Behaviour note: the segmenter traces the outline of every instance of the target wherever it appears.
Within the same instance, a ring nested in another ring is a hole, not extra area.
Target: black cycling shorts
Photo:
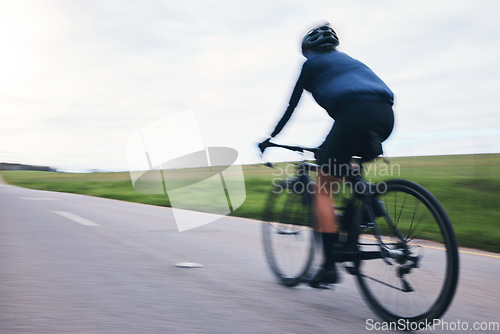
[[[335,121],[330,132],[321,146],[321,150],[318,161],[324,172],[336,177],[347,176],[350,163],[353,156],[359,156],[363,157],[367,155],[367,150],[370,143],[368,142],[370,132],[377,134],[382,142],[388,138],[392,131],[394,126],[394,115],[392,106],[389,102],[369,101],[348,102],[335,112]]]

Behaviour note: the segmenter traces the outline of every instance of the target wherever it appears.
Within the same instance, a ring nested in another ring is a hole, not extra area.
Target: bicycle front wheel
[[[287,286],[295,286],[305,279],[314,259],[315,247],[314,214],[312,208],[312,195],[302,190],[298,192],[292,181],[286,180],[277,185],[272,191],[267,202],[263,217],[264,222],[262,228],[263,244],[266,257],[271,270],[279,282]]]
[[[450,221],[441,205],[433,195],[420,185],[404,180],[392,180],[378,186],[382,190],[377,197],[383,204],[382,216],[376,219],[372,235],[368,234],[360,235],[360,246],[363,250],[379,246],[379,242],[374,242],[379,235],[384,248],[393,254],[389,256],[387,252],[382,259],[362,261],[358,267],[358,282],[367,302],[375,312],[386,321],[398,321],[402,319],[412,322],[421,322],[438,318],[442,316],[452,301],[458,281],[459,263],[456,239]]]

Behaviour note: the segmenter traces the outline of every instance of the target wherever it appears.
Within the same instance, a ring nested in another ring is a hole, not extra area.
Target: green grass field
[[[378,162],[367,166],[367,178],[373,181],[379,181],[394,178],[402,178],[411,180],[424,186],[436,196],[443,206],[451,219],[460,246],[500,252],[500,212],[498,204],[500,200],[500,154],[467,155],[391,158],[391,166]],[[155,205],[171,206],[167,195],[151,195],[139,193],[134,190],[128,172],[79,174],[24,171],[2,171],[2,176],[8,183],[29,188],[82,194]],[[274,170],[261,165],[243,166],[247,194],[246,201],[232,215],[259,219],[273,180],[277,178],[287,178],[286,172],[280,175],[280,170]],[[185,175],[179,177],[189,177],[189,173],[184,172]],[[279,164],[283,169],[286,164]],[[292,172],[291,168],[286,171]]]

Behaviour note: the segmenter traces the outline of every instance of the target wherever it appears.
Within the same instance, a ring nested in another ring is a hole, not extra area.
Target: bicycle
[[[355,276],[361,292],[370,308],[385,321],[396,322],[401,320],[419,323],[440,318],[446,311],[454,296],[458,281],[459,259],[456,238],[448,216],[436,198],[422,186],[407,180],[395,179],[374,184],[363,179],[364,163],[373,159],[381,153],[381,143],[370,143],[376,153],[358,159],[358,168],[350,168],[344,184],[349,183],[348,194],[344,199],[342,206],[334,207],[340,222],[340,236],[337,260],[342,263],[348,273]],[[266,257],[272,272],[280,283],[290,288],[309,281],[317,247],[322,243],[317,231],[313,207],[315,184],[310,174],[318,171],[319,166],[305,161],[295,163],[295,176],[275,183],[263,212],[263,243]],[[277,147],[302,153],[306,151],[315,152],[316,149],[270,143],[260,149],[262,154],[267,147]]]

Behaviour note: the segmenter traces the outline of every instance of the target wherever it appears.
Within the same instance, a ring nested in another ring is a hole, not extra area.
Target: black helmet
[[[333,30],[328,23],[317,28],[313,29],[306,34],[302,41],[302,53],[308,50],[320,51],[325,50],[332,49],[339,45],[339,40],[334,30]]]

